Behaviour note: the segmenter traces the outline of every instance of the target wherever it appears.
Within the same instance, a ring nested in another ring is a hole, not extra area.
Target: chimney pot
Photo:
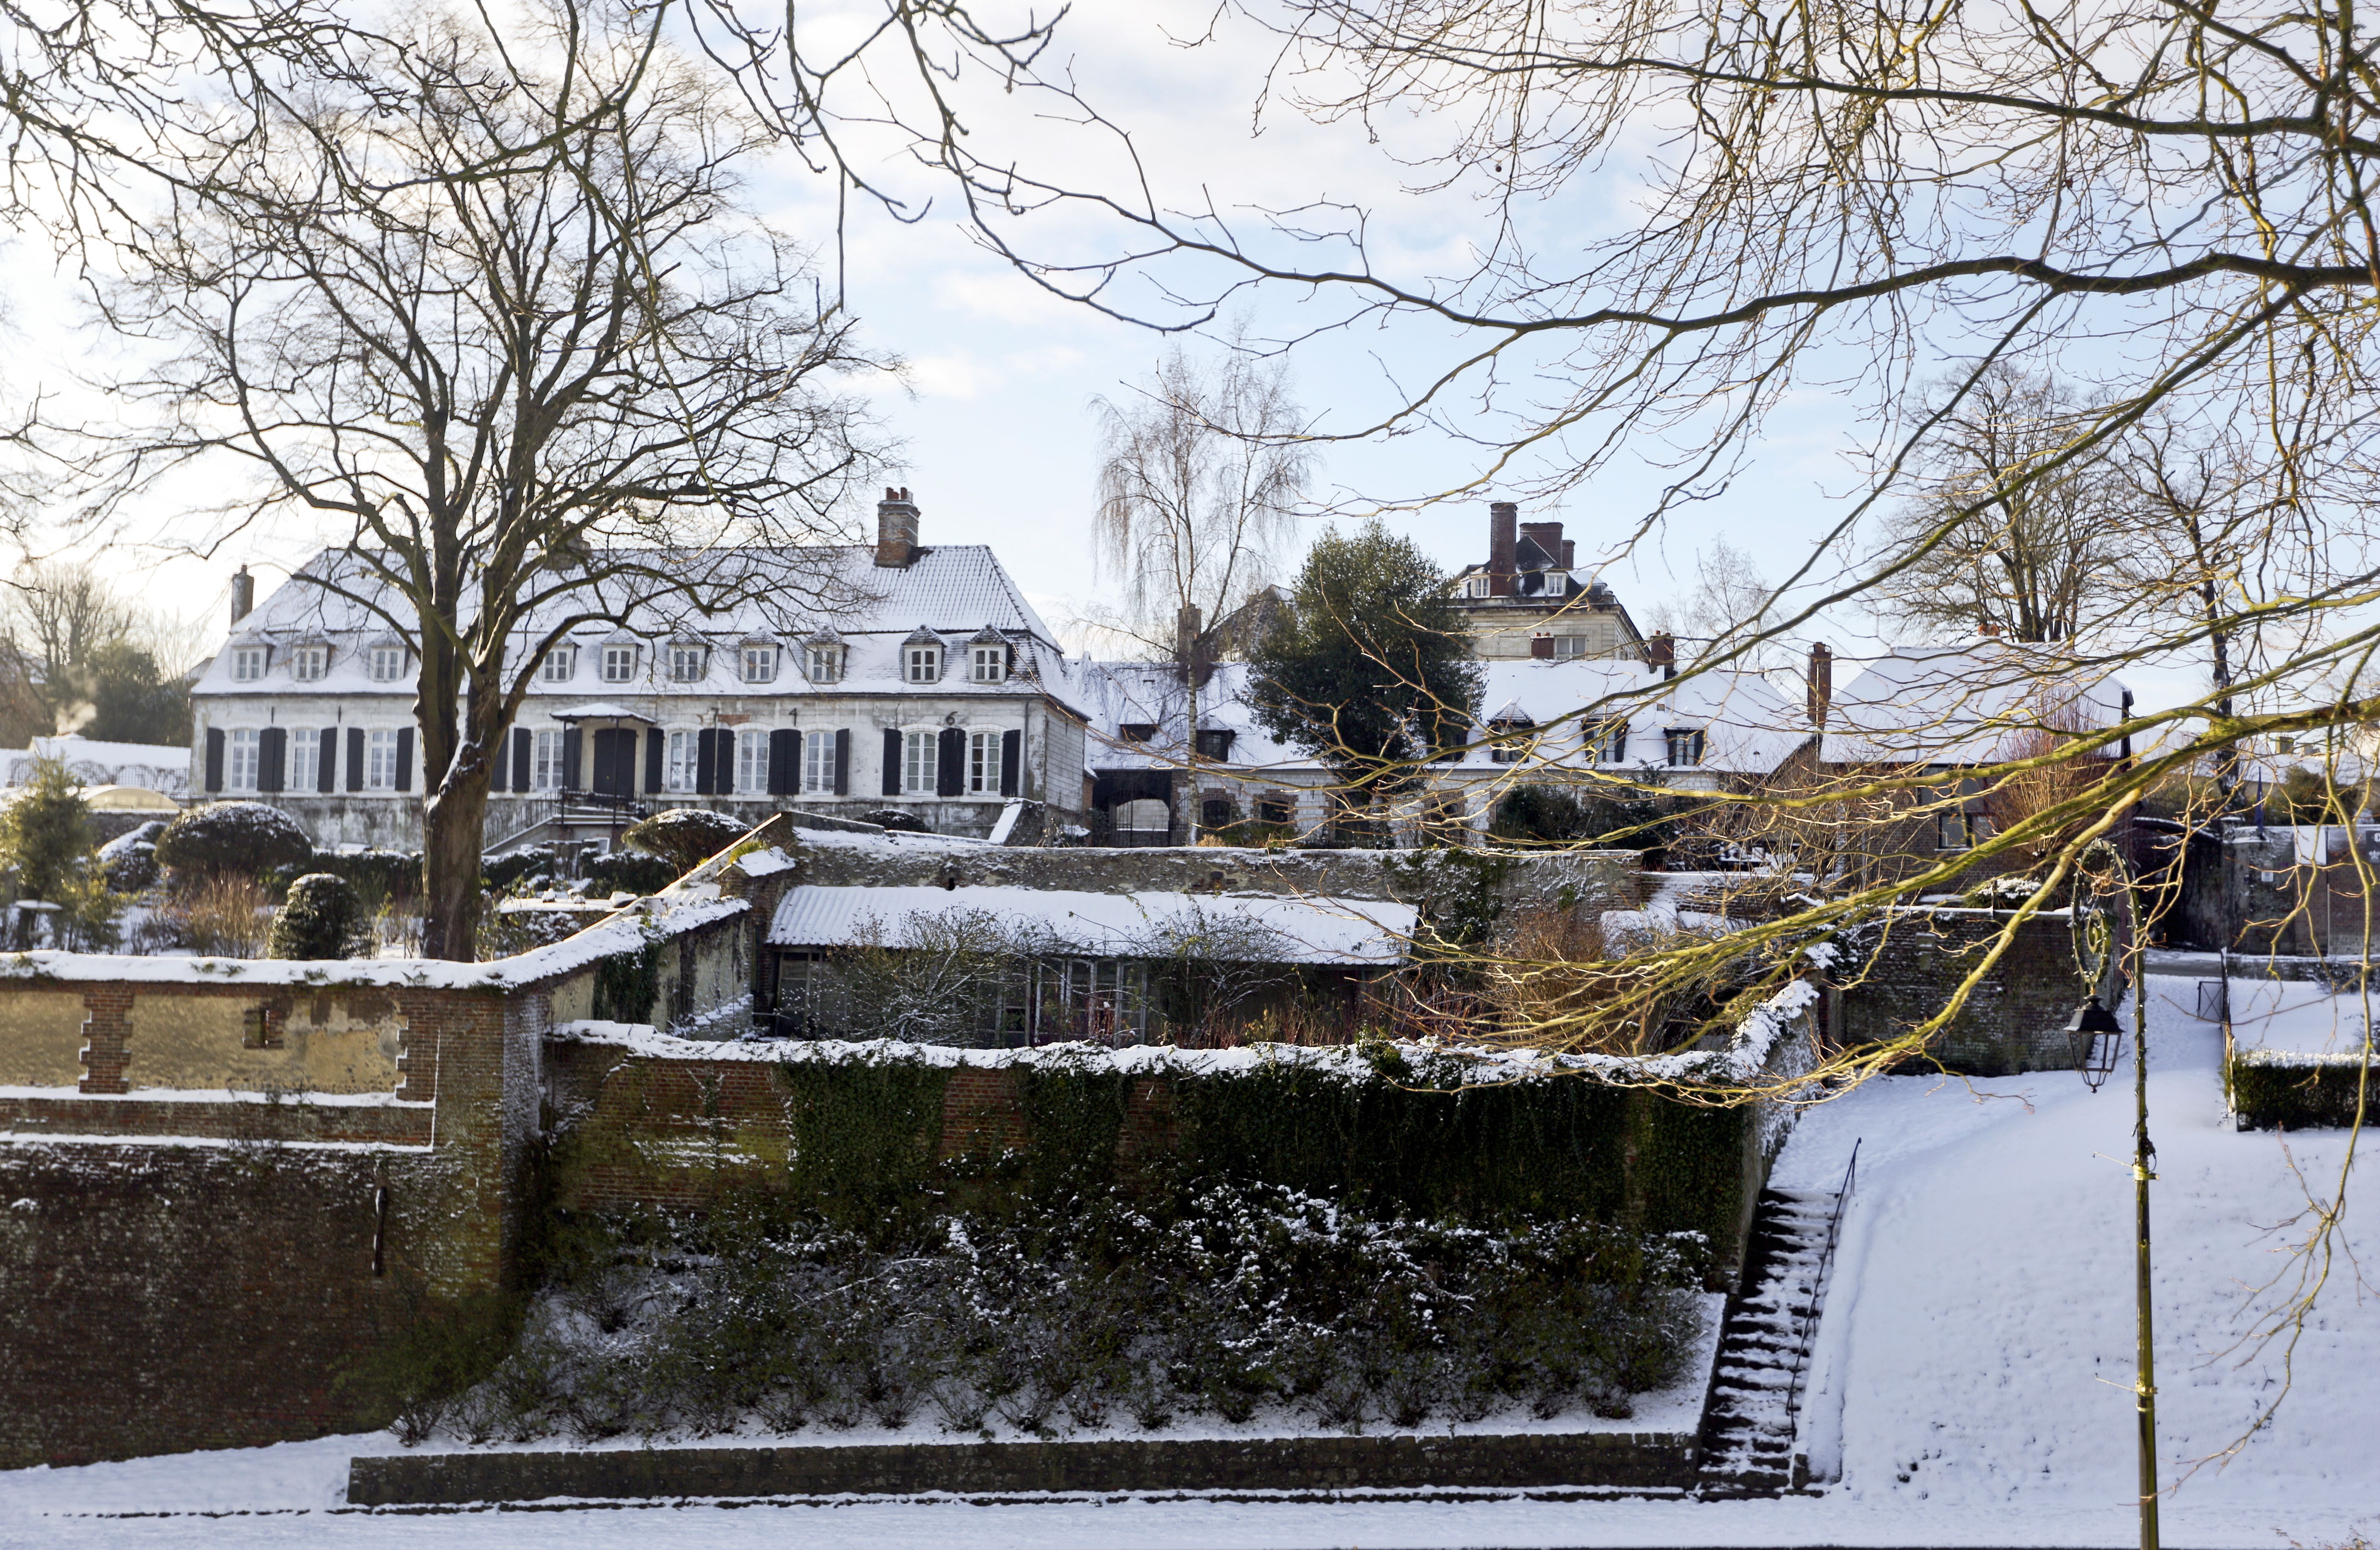
[[[254,580],[244,564],[237,568],[232,580],[232,588],[230,616],[232,625],[237,626],[254,607]]]
[[[1548,635],[1540,634],[1533,636],[1530,643],[1532,659],[1552,660],[1555,653],[1553,638]]]
[[[919,512],[907,488],[886,488],[885,497],[879,505],[879,531],[875,562],[879,568],[905,568],[914,561],[918,551]]]
[[[1517,504],[1512,502],[1491,502],[1490,506],[1490,550],[1488,564],[1490,596],[1512,596],[1517,538]]]

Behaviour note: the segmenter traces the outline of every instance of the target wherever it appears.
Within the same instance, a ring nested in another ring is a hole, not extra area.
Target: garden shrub
[[[156,843],[167,825],[164,821],[151,821],[101,846],[96,855],[108,887],[121,893],[137,893],[155,884],[161,873],[156,858]]]
[[[629,827],[621,836],[622,844],[662,859],[674,867],[671,881],[734,843],[747,832],[748,825],[727,814],[708,810],[680,808],[664,810]]]
[[[156,859],[169,873],[177,890],[225,878],[258,879],[279,869],[299,869],[314,859],[312,843],[294,820],[275,807],[254,801],[224,801],[186,811],[169,823],[156,843]]]
[[[626,892],[641,897],[657,893],[682,875],[682,870],[662,857],[633,850],[616,850],[587,862],[584,871],[599,894]]]
[[[491,895],[502,895],[515,892],[520,885],[556,877],[561,871],[559,854],[552,845],[524,847],[503,855],[482,858],[483,888]]]
[[[345,878],[330,873],[314,873],[298,878],[290,885],[286,899],[273,923],[268,939],[268,956],[274,958],[311,960],[339,959],[368,956],[372,946],[371,922],[360,905],[355,887]]]
[[[727,1210],[701,1221],[613,1222],[551,1266],[516,1344],[480,1385],[447,1407],[448,1429],[470,1440],[719,1434],[753,1422],[775,1430],[903,1425],[922,1413],[950,1433],[977,1434],[993,1419],[1037,1436],[1126,1423],[1151,1432],[1192,1414],[1244,1422],[1266,1407],[1329,1428],[1408,1430],[1519,1410],[1548,1420],[1581,1409],[1624,1418],[1639,1395],[1680,1378],[1699,1331],[1695,1243],[1566,1218],[1487,1230],[1364,1216],[1292,1189],[1206,1181],[1150,1196],[1092,1189],[999,1217],[942,1212],[909,1219],[899,1233],[870,1232],[817,1216]]]
[[[56,903],[62,883],[88,864],[94,849],[90,811],[80,786],[60,760],[35,759],[29,781],[0,805],[0,859],[15,870],[18,896]]]
[[[320,853],[312,857],[310,866],[315,872],[340,876],[354,889],[359,909],[368,915],[385,908],[400,910],[411,909],[423,893],[424,859],[421,851],[401,851],[380,848],[366,848],[361,850]]]
[[[2366,1081],[2360,1055],[2294,1055],[2289,1052],[2241,1051],[2227,1061],[2226,1075],[2231,1110],[2244,1127],[2257,1129],[2350,1128],[2356,1123],[2359,1106],[2380,1111],[2380,1080]]]

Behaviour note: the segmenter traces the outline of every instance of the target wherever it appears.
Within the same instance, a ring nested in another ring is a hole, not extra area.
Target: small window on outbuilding
[[[1698,728],[1671,728],[1665,731],[1666,763],[1672,767],[1692,767],[1703,763],[1706,748],[1706,732]]]

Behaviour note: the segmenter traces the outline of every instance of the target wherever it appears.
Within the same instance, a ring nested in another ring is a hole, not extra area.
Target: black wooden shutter
[[[720,732],[714,728],[703,728],[698,731],[695,789],[698,794],[714,794],[718,789]]]
[[[398,729],[395,789],[401,791],[410,791],[412,787],[413,762],[415,729],[409,726]]]
[[[278,794],[284,790],[285,783],[287,734],[285,728],[273,726],[261,730],[259,740],[259,766],[257,774],[257,787],[260,793]]]
[[[349,792],[363,790],[366,773],[365,754],[366,745],[366,733],[362,727],[351,727],[347,729],[346,747],[346,787]]]
[[[508,739],[510,751],[509,762],[510,779],[508,783],[504,779],[506,761],[499,759],[497,788],[504,789],[507,784],[514,792],[526,792],[530,788],[531,770],[531,743],[529,731],[516,727]]]
[[[801,772],[802,734],[794,728],[777,728],[771,731],[769,740],[768,790],[772,795],[790,795],[799,790]]]
[[[335,788],[334,781],[338,739],[336,727],[324,727],[320,731],[317,779],[318,793],[332,793]]]
[[[226,738],[223,729],[209,728],[206,735],[205,771],[205,789],[210,792],[220,792],[224,787]]]
[[[898,729],[887,729],[883,734],[882,793],[887,796],[900,795],[902,785],[902,768],[903,735]]]
[[[650,793],[662,791],[664,782],[664,762],[667,733],[662,727],[649,728],[645,734],[646,751],[643,790]]]
[[[849,790],[849,778],[851,735],[849,729],[838,729],[834,734],[832,781],[832,793],[838,796],[847,795]]]
[[[1019,795],[1022,771],[1023,734],[1022,729],[1012,729],[1002,733],[1001,760],[1000,792],[1003,797],[1014,797]]]
[[[577,791],[583,788],[581,784],[582,754],[584,740],[582,729],[577,726],[570,726],[565,730],[563,737],[563,787],[568,791]]]
[[[938,736],[937,796],[952,797],[963,794],[965,789],[967,734],[960,728],[947,726]]]

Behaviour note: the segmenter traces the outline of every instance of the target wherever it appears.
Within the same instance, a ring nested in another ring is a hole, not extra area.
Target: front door
[[[634,796],[637,733],[634,728],[605,728],[593,732],[591,790],[596,793],[624,797]]]

